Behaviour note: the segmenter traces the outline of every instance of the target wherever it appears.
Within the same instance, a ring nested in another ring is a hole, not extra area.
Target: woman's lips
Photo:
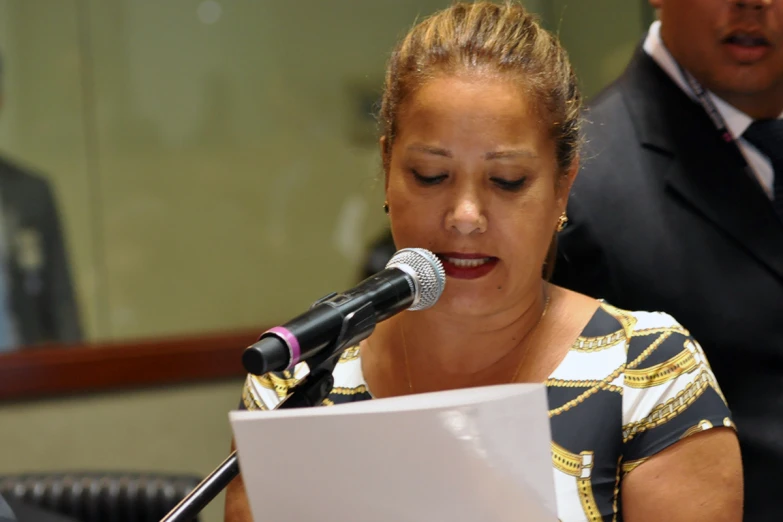
[[[495,257],[479,253],[445,253],[441,254],[437,254],[442,263],[447,276],[459,279],[476,279],[482,277],[492,271],[498,263],[499,259]]]

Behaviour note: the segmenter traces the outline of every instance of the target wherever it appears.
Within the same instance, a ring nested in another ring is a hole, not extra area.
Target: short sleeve
[[[670,316],[660,313],[649,313],[637,317],[628,345],[627,361],[623,386],[623,425],[622,429],[624,470],[628,472],[640,463],[682,439],[699,432],[722,426],[735,429],[728,406],[701,346],[691,335]]]
[[[272,410],[289,394],[289,390],[309,372],[306,363],[299,363],[293,371],[273,372],[260,376],[248,374],[243,385],[242,396],[239,409],[248,410]]]

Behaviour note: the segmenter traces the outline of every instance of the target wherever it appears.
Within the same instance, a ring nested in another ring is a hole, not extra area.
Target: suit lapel
[[[783,227],[774,212],[771,203],[751,172],[743,170],[744,160],[736,145],[724,142],[701,106],[689,98],[644,51],[639,50],[622,80],[627,85],[623,92],[643,147],[672,158],[669,169],[664,175],[672,194],[729,236],[741,247],[783,279]]]

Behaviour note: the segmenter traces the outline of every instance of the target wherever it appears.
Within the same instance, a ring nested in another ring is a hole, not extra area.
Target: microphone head
[[[445,271],[438,257],[428,250],[420,248],[407,248],[397,251],[387,263],[386,268],[399,268],[411,276],[414,299],[413,303],[408,309],[413,311],[426,309],[434,305],[440,297],[444,290],[446,281]]]

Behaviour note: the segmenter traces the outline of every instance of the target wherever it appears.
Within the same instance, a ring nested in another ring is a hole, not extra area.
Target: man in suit
[[[560,235],[554,282],[603,299],[618,307],[666,311],[680,321],[703,346],[733,413],[742,446],[745,475],[745,512],[747,521],[783,521],[783,503],[779,498],[779,473],[783,471],[783,119],[783,0],[651,0],[659,16],[622,76],[598,96],[587,111],[582,169],[574,184],[568,206],[569,224]]]
[[[22,346],[48,342],[78,342],[82,337],[79,316],[71,278],[69,264],[54,195],[48,183],[44,178],[0,157],[0,352],[9,351]],[[3,103],[3,71],[0,57],[0,111]]]

